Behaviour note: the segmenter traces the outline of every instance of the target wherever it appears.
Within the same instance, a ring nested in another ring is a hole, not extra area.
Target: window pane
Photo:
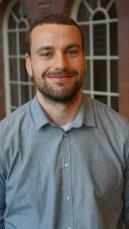
[[[25,52],[25,39],[26,33],[25,32],[21,32],[19,33],[20,39],[20,44],[19,42],[20,48],[20,54],[23,54],[24,56]]]
[[[89,25],[87,26],[86,24],[85,26],[81,26],[81,30],[84,36],[84,42],[86,54],[87,55],[89,56],[90,54],[90,45],[89,32]]]
[[[14,84],[9,85],[11,86],[11,105],[14,106],[18,106],[19,105],[18,102],[18,85]]]
[[[111,55],[118,55],[117,40],[117,23],[111,23],[110,26],[110,51]]]
[[[10,72],[10,79],[15,81],[19,80],[17,78],[18,73],[17,75],[17,59],[15,58],[10,58],[9,62]]]
[[[97,1],[92,0],[88,0],[86,1],[92,9],[95,9],[97,6]]]
[[[107,80],[106,74],[107,76],[107,70],[106,61],[104,60],[95,60],[94,63],[94,90],[97,91],[107,91],[107,85],[106,78]]]
[[[108,4],[111,0],[101,0],[101,6],[104,8],[106,8]]]
[[[105,104],[107,104],[107,97],[105,96],[97,95],[96,94],[94,98]]]
[[[27,27],[25,22],[21,20],[19,24],[19,28],[22,29],[26,29]]]
[[[28,10],[27,5],[26,5],[24,0],[22,0],[19,5],[19,11],[18,9],[20,17],[24,18],[22,17],[26,18],[28,15]]]
[[[9,29],[15,29],[16,27],[16,22],[13,16],[14,15],[10,15],[8,22],[9,22]]]
[[[94,31],[93,35],[94,43],[94,55],[106,55],[106,25],[104,24],[100,24],[98,25],[94,25]]]
[[[111,100],[111,106],[114,110],[118,111],[118,97],[112,97]]]
[[[110,18],[117,18],[117,15],[116,6],[115,2],[114,2],[109,9],[108,13],[109,13]]]
[[[16,33],[14,32],[9,32],[8,38],[9,42],[8,40],[9,44],[9,54],[12,55],[16,55],[17,54],[16,43]]]
[[[78,11],[78,14],[77,21],[81,22],[79,21],[88,21],[89,19],[90,13],[86,8],[84,4],[85,3],[81,3],[80,7]]]
[[[20,75],[21,81],[28,81],[29,79],[29,75],[28,77],[27,72],[25,66],[25,59],[22,59],[21,57],[20,62]]]
[[[20,6],[22,1],[18,2],[17,2],[13,8],[13,12],[14,10],[16,17],[17,15],[18,20],[21,16],[20,11]]]
[[[27,85],[21,85],[21,100],[22,104],[27,103],[25,102],[29,101],[29,86]]]
[[[11,112],[14,112],[16,109],[15,108],[11,108]]]
[[[114,92],[118,92],[118,62],[116,60],[112,60],[111,63],[111,91]]]
[[[90,64],[88,60],[87,62],[87,67],[84,80],[83,87],[84,90],[90,90],[90,68],[89,64]]]
[[[97,11],[99,12],[95,13],[93,20],[95,21],[96,20],[104,20],[105,19],[105,15],[101,12]]]
[[[31,98],[28,99],[30,99],[34,97],[35,95],[35,88],[33,84],[29,86],[30,88],[31,94]]]

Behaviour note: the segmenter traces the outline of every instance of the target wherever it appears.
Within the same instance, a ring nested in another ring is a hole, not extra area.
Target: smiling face
[[[42,96],[54,101],[59,102],[65,102],[70,101],[73,97],[79,93],[81,93],[81,89],[84,78],[85,68],[85,58],[82,45],[82,41],[80,33],[78,29],[74,26],[67,25],[47,24],[43,24],[36,27],[32,30],[31,37],[31,57],[27,54],[25,55],[26,59],[26,67],[29,75],[34,78],[34,81],[37,92],[42,94]]]

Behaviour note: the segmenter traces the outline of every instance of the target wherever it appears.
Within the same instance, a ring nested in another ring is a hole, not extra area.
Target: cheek
[[[75,62],[74,60],[73,67],[76,68],[79,72],[84,73],[85,69],[85,67],[86,63],[84,58],[81,58],[77,59]]]
[[[80,74],[80,75],[84,75],[85,71],[85,65],[82,63],[78,64],[80,65],[75,65],[77,70]]]
[[[33,72],[35,76],[40,77],[41,77],[41,76],[46,70],[45,66],[44,68],[45,65],[43,63],[35,62],[32,67]]]

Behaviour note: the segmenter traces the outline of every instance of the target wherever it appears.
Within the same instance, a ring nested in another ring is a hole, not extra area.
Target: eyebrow
[[[38,53],[44,51],[48,51],[53,49],[53,47],[51,46],[43,46],[45,47],[41,47],[35,52]]]
[[[68,49],[73,48],[77,48],[81,49],[81,46],[79,44],[75,43],[69,45],[65,48]]]
[[[37,53],[44,51],[47,51],[54,50],[54,47],[52,46],[43,46],[39,48],[36,52]],[[73,43],[65,47],[66,51],[67,49],[76,48],[81,49],[80,45],[76,43]]]

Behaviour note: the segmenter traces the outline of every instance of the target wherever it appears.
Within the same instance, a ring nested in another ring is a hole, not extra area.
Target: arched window
[[[3,33],[4,41],[4,48],[5,76],[5,80],[6,102],[6,113],[8,114],[13,111],[18,107],[23,104],[27,101],[32,98],[33,90],[32,82],[31,81],[27,75],[25,68],[25,62],[24,58],[25,48],[25,35],[27,31],[29,28],[28,11],[24,0],[17,1],[15,0],[16,1],[11,1],[11,3],[9,4],[5,14],[4,21],[3,29],[4,29]]]
[[[86,77],[84,84],[84,89],[91,97],[99,100],[105,103],[118,111],[118,99],[119,95],[118,90],[118,61],[117,38],[117,24],[118,20],[117,17],[115,1],[113,0],[75,0],[72,11],[71,15],[78,23],[81,27],[84,34],[86,51],[88,66]]]

